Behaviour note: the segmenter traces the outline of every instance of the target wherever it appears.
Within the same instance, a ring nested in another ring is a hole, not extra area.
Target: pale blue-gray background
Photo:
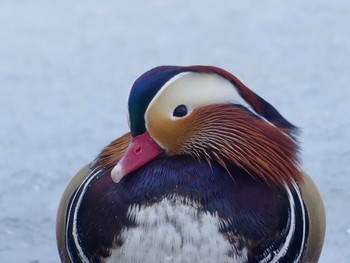
[[[303,166],[318,184],[326,205],[328,221],[327,235],[321,262],[349,263],[350,252],[350,105],[350,1],[325,0],[313,1],[298,0],[290,1],[271,0],[263,1],[187,1],[183,0],[121,1],[63,0],[59,1],[39,0],[0,0],[0,203],[0,263],[59,262],[55,241],[55,214],[60,197],[69,180],[80,167],[92,160],[103,146],[127,131],[126,108],[127,93],[134,79],[145,71],[157,65],[170,64],[182,65],[207,64],[223,67],[240,77],[248,86],[274,105],[288,119],[302,128]]]

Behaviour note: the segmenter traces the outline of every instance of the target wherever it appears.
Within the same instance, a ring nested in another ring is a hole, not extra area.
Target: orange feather
[[[211,105],[196,109],[189,118],[191,123],[190,129],[187,133],[188,139],[180,150],[184,154],[189,154],[196,157],[203,157],[209,160],[214,160],[226,168],[231,163],[239,167],[255,178],[278,187],[284,187],[284,183],[291,184],[293,179],[298,182],[302,182],[302,173],[299,166],[298,147],[291,137],[281,129],[251,115],[244,110],[228,104],[221,104],[217,105]]]
[[[131,137],[130,133],[127,133],[112,142],[101,151],[97,158],[99,162],[99,165],[104,167],[107,168],[111,168],[117,164],[118,162],[122,157],[131,140]]]

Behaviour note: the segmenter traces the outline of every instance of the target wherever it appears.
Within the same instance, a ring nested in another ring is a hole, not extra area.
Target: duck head
[[[219,68],[206,66],[192,66],[186,67],[162,66],[153,69],[145,73],[136,80],[131,89],[128,104],[129,122],[131,134],[131,141],[123,156],[111,171],[113,181],[117,183],[125,176],[160,156],[188,155],[209,162],[216,162],[223,166],[230,173],[229,167],[234,166],[244,170],[250,176],[274,186],[281,187],[290,184],[292,180],[301,181],[302,177],[299,167],[298,150],[296,139],[297,128],[290,123],[271,105],[249,89],[233,75]]]

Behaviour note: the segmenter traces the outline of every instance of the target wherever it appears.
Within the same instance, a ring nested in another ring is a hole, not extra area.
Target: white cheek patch
[[[146,129],[148,129],[148,120],[152,118],[149,113],[153,106],[157,108],[158,117],[175,121],[180,118],[173,116],[173,111],[178,105],[183,104],[187,106],[190,113],[183,117],[189,116],[194,109],[209,105],[218,104],[234,104],[242,106],[265,122],[272,126],[277,127],[263,116],[257,113],[253,108],[239,93],[236,87],[228,80],[216,74],[185,72],[177,75],[170,79],[158,92],[149,104],[149,105],[145,113],[145,121]],[[287,133],[283,132],[287,137],[291,137]]]
[[[173,111],[178,105],[183,104],[187,106],[191,110],[208,105],[215,104],[229,103],[232,104],[238,104],[243,106],[253,113],[259,116],[253,109],[240,95],[237,90],[230,81],[216,74],[205,74],[189,72],[185,72],[177,75],[171,79],[163,86],[150,103],[145,114],[146,125],[147,125],[147,121],[149,109],[155,106],[162,110],[162,114],[164,117],[176,120],[177,118],[173,116]]]

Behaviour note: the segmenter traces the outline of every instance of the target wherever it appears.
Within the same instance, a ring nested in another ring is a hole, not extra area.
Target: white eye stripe
[[[212,104],[218,104],[222,103],[237,104],[241,105],[246,108],[254,114],[260,117],[249,104],[242,98],[234,85],[226,79],[216,74],[185,72],[177,75],[166,82],[149,104],[149,105],[145,113],[145,120],[147,120],[149,109],[153,107],[155,103],[162,104],[160,108],[162,111],[173,119],[173,110],[179,105],[183,104],[192,109]]]
[[[185,75],[187,75],[191,73],[190,72],[186,72],[178,74],[165,83],[162,87],[153,98],[149,104],[145,113],[146,116],[149,108],[151,108],[154,103],[161,95],[167,87],[168,87],[177,80],[181,78]]]
[[[276,126],[254,110],[252,106],[240,95],[236,87],[228,80],[223,77],[216,74],[186,72],[176,75],[167,82],[163,86],[153,98],[146,109],[144,117],[146,129],[148,130],[148,125],[150,118],[157,118],[169,119],[175,121],[180,118],[173,116],[173,111],[178,105],[183,104],[188,107],[188,116],[197,108],[214,104],[231,104],[240,105],[259,118],[270,125],[276,127]],[[150,112],[153,107],[156,107],[157,116],[150,116]],[[286,136],[290,136],[287,133],[283,132]]]

